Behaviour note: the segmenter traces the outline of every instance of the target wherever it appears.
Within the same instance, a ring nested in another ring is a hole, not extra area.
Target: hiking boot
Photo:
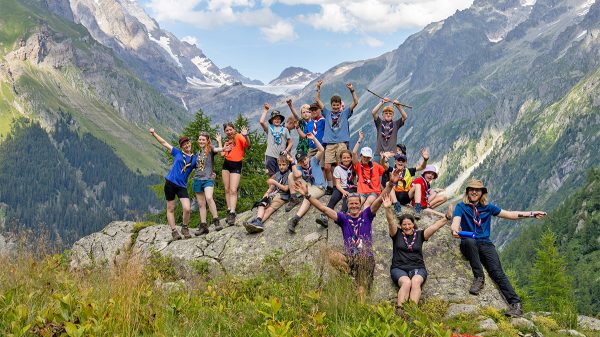
[[[207,223],[200,223],[197,229],[194,233],[197,236],[205,235],[209,233],[209,231]]]
[[[212,222],[215,231],[219,231],[223,229],[222,225],[220,223],[220,219],[218,218],[214,218]]]
[[[522,303],[520,302],[515,303],[509,304],[509,309],[505,312],[505,316],[514,318],[523,316]]]
[[[263,231],[264,230],[264,226],[261,221],[255,218],[254,220],[248,221],[244,223],[244,226],[249,234],[259,233]]]
[[[329,186],[328,186],[325,191],[325,195],[332,195],[333,193],[333,187]]]
[[[172,229],[172,241],[174,241],[182,239],[182,237],[177,230],[178,229]]]
[[[298,205],[302,202],[301,198],[300,198],[296,196],[292,196],[289,201],[286,205],[285,208],[285,212],[287,212],[291,211],[294,207]]]
[[[288,221],[288,228],[289,232],[293,234],[296,233],[295,227],[298,225],[300,218],[296,215]]]
[[[484,288],[484,277],[476,277],[473,281],[473,282],[469,290],[469,293],[473,295],[478,295],[480,291]]]
[[[235,224],[236,213],[234,212],[229,212],[227,216],[226,222],[228,226],[234,226]]]
[[[316,223],[317,223],[323,227],[326,228],[328,227],[328,217],[324,214],[320,214],[320,216],[316,219]]]
[[[181,232],[182,235],[187,239],[191,238],[193,236],[190,234],[189,227],[186,225],[182,225]]]

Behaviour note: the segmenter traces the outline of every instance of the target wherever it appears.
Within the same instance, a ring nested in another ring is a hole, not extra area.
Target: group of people
[[[359,293],[363,293],[371,288],[375,263],[372,246],[372,222],[381,206],[385,209],[393,250],[390,274],[392,281],[399,286],[397,308],[401,312],[403,303],[410,300],[418,303],[427,274],[422,252],[423,244],[438,230],[451,221],[452,234],[458,238],[460,229],[474,233],[472,237],[461,237],[460,251],[469,260],[474,277],[469,293],[477,295],[484,286],[484,266],[510,305],[506,315],[519,317],[522,313],[521,302],[503,271],[495,247],[489,238],[492,215],[508,219],[541,218],[546,213],[505,211],[487,202],[487,190],[481,181],[473,180],[468,184],[462,202],[443,213],[435,210],[449,199],[443,189],[430,187],[438,176],[438,167],[428,164],[429,152],[426,148],[420,150],[421,160],[415,167],[407,167],[406,146],[397,143],[399,129],[405,124],[408,115],[400,102],[385,97],[372,110],[377,142],[375,152],[369,147],[360,147],[364,138],[363,130],[358,130],[358,139],[350,151],[350,118],[359,102],[352,83],[346,85],[352,97],[352,103],[346,107],[339,95],[330,97],[330,106],[326,107],[320,96],[322,80],[316,84],[316,102],[300,106],[300,115],[295,110],[291,98],[286,102],[292,114],[286,119],[281,112],[265,104],[259,122],[266,135],[265,171],[268,175],[266,191],[255,204],[257,208],[256,216],[243,224],[249,234],[263,232],[270,216],[284,205],[286,213],[300,205],[286,225],[290,233],[294,234],[302,218],[312,206],[322,212],[316,222],[326,228],[330,219],[340,227],[344,241],[344,253],[331,251],[329,258],[333,264],[351,273],[357,281]],[[228,210],[225,222],[231,226],[235,224],[238,185],[240,181],[245,150],[250,146],[248,130],[243,128],[239,134],[232,123],[223,125],[227,139],[223,145],[221,136],[217,133],[215,147],[207,133],[200,133],[198,140],[200,151],[196,154],[191,153],[191,140],[186,137],[179,138],[179,149],[172,146],[150,128],[150,132],[172,155],[174,160],[165,182],[164,191],[167,202],[167,218],[174,240],[191,237],[189,226],[190,202],[187,187],[188,176],[195,170],[192,187],[199,205],[200,223],[194,235],[203,235],[209,232],[206,207],[211,213],[215,231],[222,229],[213,197],[215,173],[214,156],[219,153],[226,157],[221,171]],[[434,224],[423,230],[417,230],[417,223],[423,212],[439,218]],[[175,196],[179,197],[183,210],[183,222],[180,235],[175,225]],[[295,130],[298,135],[296,154],[292,156],[292,134]],[[319,200],[324,195],[331,195],[326,205]],[[335,211],[337,204],[342,201],[340,212]],[[397,109],[399,117],[393,120]]]

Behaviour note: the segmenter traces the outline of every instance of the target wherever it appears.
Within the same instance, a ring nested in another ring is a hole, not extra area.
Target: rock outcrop
[[[301,221],[296,234],[288,234],[286,222],[295,213],[280,210],[267,222],[265,231],[257,235],[248,235],[241,224],[252,217],[254,213],[246,212],[238,215],[236,226],[226,228],[219,232],[211,232],[205,236],[170,242],[171,234],[167,225],[155,225],[144,228],[134,235],[134,225],[130,222],[112,222],[103,231],[80,239],[73,247],[71,267],[76,269],[95,264],[113,265],[127,253],[132,257],[147,257],[154,251],[182,260],[202,260],[208,262],[212,274],[249,275],[260,271],[265,258],[276,257],[283,268],[292,272],[306,265],[325,278],[333,271],[324,260],[328,249],[343,249],[341,230],[332,221],[326,230],[315,223],[318,213],[312,208]],[[450,302],[480,307],[489,306],[504,309],[505,303],[497,289],[489,281],[479,297],[469,295],[467,291],[472,279],[470,268],[459,252],[459,241],[451,237],[448,225],[436,233],[424,246],[425,261],[429,272],[429,277],[424,288],[423,297],[437,297]],[[397,288],[390,280],[389,273],[392,251],[392,242],[389,237],[383,208],[374,221],[373,233],[376,264],[374,280],[373,297],[379,300],[396,298]],[[434,218],[426,216],[419,226],[426,227],[434,222]]]

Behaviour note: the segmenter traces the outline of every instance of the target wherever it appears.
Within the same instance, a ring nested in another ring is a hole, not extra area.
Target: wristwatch
[[[304,194],[304,198],[307,200],[308,200],[312,197],[311,196],[310,194],[306,194],[305,196]]]

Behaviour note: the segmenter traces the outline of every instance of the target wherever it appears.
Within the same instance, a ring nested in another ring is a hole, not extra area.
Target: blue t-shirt
[[[318,186],[325,188],[327,184],[324,178],[322,168],[321,170],[320,164],[315,155],[309,159],[309,169],[304,169],[301,165],[297,165],[297,169],[302,173],[302,178],[309,183],[313,185]]]
[[[312,119],[307,122],[305,127],[303,131],[307,134],[309,133],[313,133],[319,142],[324,146],[323,140],[324,136],[325,124],[325,119],[322,115],[316,122]],[[309,147],[311,149],[316,149],[316,144],[312,140],[308,139]],[[315,122],[316,124],[316,133],[315,130]]]
[[[322,109],[322,114],[326,121],[323,139],[323,142],[327,144],[334,144],[348,142],[350,141],[349,124],[348,119],[352,116],[353,112],[349,107],[335,114],[330,110],[326,108]]]
[[[476,208],[471,204],[466,204],[462,202],[456,205],[453,216],[461,216],[461,229],[464,231],[476,232],[476,240],[483,241],[490,241],[490,232],[492,216],[496,216],[501,212],[501,208],[497,207],[496,205],[490,204],[485,205],[477,204]]]
[[[173,183],[178,186],[186,188],[187,186],[187,181],[188,177],[197,164],[197,159],[196,155],[187,155],[182,152],[179,148],[173,147],[171,153],[174,158],[172,166],[169,172],[165,179]]]

